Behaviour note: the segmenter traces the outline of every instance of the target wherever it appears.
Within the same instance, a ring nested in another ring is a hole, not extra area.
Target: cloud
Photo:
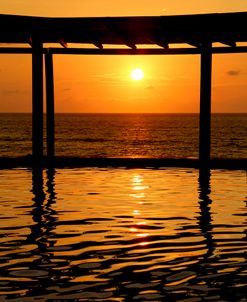
[[[228,74],[226,75],[233,76],[237,76],[242,72],[239,70],[230,70],[226,72]]]
[[[128,78],[128,75],[119,74],[115,73],[105,73],[107,74],[91,75],[90,78],[99,82],[99,83],[106,84],[114,86],[124,86],[129,84],[131,80],[129,76]]]
[[[117,82],[123,78],[119,75],[115,73],[110,73],[106,74],[108,73],[104,74],[91,75],[91,78],[99,80],[103,82]]]
[[[154,86],[150,85],[145,88],[148,90],[154,90],[156,88]]]
[[[1,92],[5,95],[16,94],[19,94],[21,91],[17,89],[5,89]]]
[[[4,89],[1,91],[2,95],[8,96],[6,95],[14,95],[19,94],[17,95],[23,94],[21,95],[25,94],[25,95],[29,93],[30,92],[26,90],[16,89]]]

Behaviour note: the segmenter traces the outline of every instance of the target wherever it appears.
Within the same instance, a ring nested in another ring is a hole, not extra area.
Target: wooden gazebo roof
[[[213,43],[218,42],[234,48],[238,47],[237,42],[247,42],[247,12],[239,12],[237,13],[221,13],[189,15],[160,16],[138,17],[98,17],[76,18],[54,18],[8,15],[0,15],[0,43],[27,43],[31,44],[34,37],[39,39],[43,43],[59,43],[65,47],[70,43],[84,44],[91,44],[95,46],[99,49],[103,49],[105,45],[126,45],[134,50],[142,45],[157,45],[167,50],[171,44],[187,44],[193,47],[199,48],[206,43]]]

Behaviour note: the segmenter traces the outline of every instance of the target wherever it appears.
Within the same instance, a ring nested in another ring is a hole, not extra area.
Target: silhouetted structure
[[[193,15],[140,17],[110,17],[88,18],[50,18],[8,15],[0,15],[0,43],[28,43],[32,47],[4,47],[0,48],[0,53],[27,53],[32,54],[33,87],[33,124],[32,137],[33,147],[32,151],[34,163],[39,164],[43,162],[43,57],[45,53],[46,71],[47,121],[47,156],[52,159],[55,155],[54,140],[54,100],[53,67],[52,58],[53,54],[107,55],[177,55],[194,54],[201,55],[201,82],[200,105],[200,125],[199,162],[201,167],[208,167],[210,160],[210,134],[212,53],[240,53],[247,52],[247,46],[236,45],[240,42],[247,42],[247,29],[246,25],[247,11],[237,13],[203,14]],[[67,48],[67,43],[92,44],[93,48]],[[43,43],[60,43],[64,48],[43,48]],[[104,45],[120,45],[121,49],[111,48],[104,49]],[[222,47],[215,47],[212,43],[222,43]],[[143,43],[152,46],[152,48],[142,48]],[[173,44],[180,45],[179,47],[168,48]],[[154,44],[158,48],[153,48]]]

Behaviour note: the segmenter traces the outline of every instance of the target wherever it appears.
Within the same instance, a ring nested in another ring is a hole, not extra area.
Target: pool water
[[[76,169],[51,169],[36,173],[28,169],[0,170],[0,301],[193,301],[247,301],[245,291],[247,287],[247,210],[246,171],[217,170],[203,171],[188,168],[146,169],[80,168]]]

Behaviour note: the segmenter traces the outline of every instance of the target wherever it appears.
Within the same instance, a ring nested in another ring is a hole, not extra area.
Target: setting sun
[[[136,68],[131,71],[131,76],[132,80],[137,81],[142,80],[144,76],[144,74],[143,70],[139,68]]]

